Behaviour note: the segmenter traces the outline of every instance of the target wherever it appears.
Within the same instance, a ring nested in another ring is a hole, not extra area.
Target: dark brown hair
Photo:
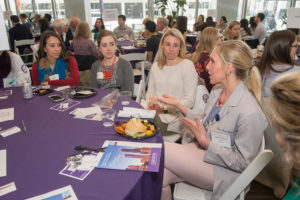
[[[183,36],[184,34],[187,30],[187,17],[185,16],[178,16],[176,23],[177,24],[177,28],[182,34]]]
[[[98,37],[97,38],[97,43],[99,48],[100,46],[100,45],[102,38],[106,36],[110,36],[114,39],[115,45],[117,45],[117,41],[114,35],[111,31],[107,30],[101,30],[99,33]],[[101,52],[100,53],[100,59],[103,59],[104,58]]]
[[[46,46],[47,40],[51,37],[56,37],[59,41],[61,45],[62,49],[61,53],[60,58],[67,63],[69,63],[70,55],[70,54],[67,50],[64,43],[59,35],[52,31],[45,31],[41,36],[40,43],[38,51],[38,61],[42,58],[46,56],[47,55],[44,49]]]
[[[262,77],[263,77],[270,72],[270,70],[281,73],[282,72],[287,71],[290,69],[286,69],[282,71],[279,71],[273,68],[272,65],[275,62],[283,63],[291,65],[291,69],[295,63],[293,59],[291,58],[290,53],[291,47],[293,43],[294,43],[296,39],[296,34],[288,30],[283,30],[281,31],[276,31],[271,34],[268,39],[261,59],[260,60],[257,64],[257,66],[260,71]]]
[[[2,55],[0,57],[0,65],[1,63],[0,72],[0,78],[6,78],[8,76],[12,69],[11,65],[11,61],[8,51],[2,51]]]

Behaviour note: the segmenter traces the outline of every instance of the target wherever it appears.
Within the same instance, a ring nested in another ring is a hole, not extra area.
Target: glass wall
[[[267,32],[271,32],[275,30],[281,30],[286,28],[286,26],[283,22],[283,19],[285,19],[287,15],[287,10],[290,6],[291,2],[290,0],[248,0],[246,16],[248,19],[253,16],[254,16],[258,13],[261,12],[265,14],[265,19],[263,22],[267,31]]]
[[[297,0],[295,6],[296,8],[300,8],[300,0]]]

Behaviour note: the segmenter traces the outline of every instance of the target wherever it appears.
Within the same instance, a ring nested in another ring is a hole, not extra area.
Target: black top
[[[31,39],[33,38],[32,34],[29,29],[25,26],[22,25],[18,23],[19,24],[17,24],[9,30],[9,34],[10,42],[11,51],[14,52],[14,40],[20,40]],[[23,52],[24,48],[31,48],[27,45],[26,45],[18,47],[18,48],[21,54]]]
[[[154,59],[158,50],[159,45],[161,37],[159,36],[161,35],[155,35],[151,36],[146,42],[147,50],[149,52],[153,52],[152,61],[152,63]]]

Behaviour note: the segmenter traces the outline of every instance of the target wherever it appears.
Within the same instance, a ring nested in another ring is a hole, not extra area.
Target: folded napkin
[[[122,46],[123,49],[135,49],[135,47],[131,46]]]
[[[77,108],[75,109],[71,112],[69,113],[76,116],[84,117],[87,116],[94,114],[102,115],[100,114],[102,114],[101,109],[97,106],[92,106],[94,107],[82,108]]]
[[[154,110],[148,110],[136,108],[130,107],[123,107],[123,110],[120,110],[118,113],[118,117],[125,118],[135,117],[136,118],[146,118],[153,119],[155,117],[156,111]]]

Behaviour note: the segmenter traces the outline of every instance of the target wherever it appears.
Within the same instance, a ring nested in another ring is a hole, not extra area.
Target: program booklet
[[[113,169],[124,170],[132,170],[154,172],[158,172],[160,163],[162,144],[160,143],[143,143],[135,142],[113,141],[106,141],[103,146],[108,143],[108,145],[97,166],[97,168]]]

